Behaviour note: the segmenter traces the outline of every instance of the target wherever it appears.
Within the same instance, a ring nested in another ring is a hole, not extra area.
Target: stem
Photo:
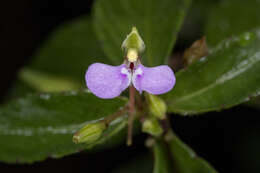
[[[113,114],[107,117],[103,120],[106,124],[107,125],[109,125],[112,121],[121,116],[126,112],[127,112],[127,111],[129,108],[128,104],[127,106],[124,106],[124,107]]]
[[[132,84],[129,88],[129,94],[130,98],[129,103],[129,110],[128,125],[128,131],[127,144],[129,147],[132,143],[132,139],[133,125],[134,118],[135,108],[135,89]]]

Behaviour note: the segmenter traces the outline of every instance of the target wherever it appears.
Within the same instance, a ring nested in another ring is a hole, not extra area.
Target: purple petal
[[[95,63],[91,65],[90,65],[86,73],[85,77],[87,86],[91,92],[97,96],[97,97],[109,99],[107,98],[113,98],[119,96],[123,90],[124,90],[129,86],[130,82],[129,73],[126,69],[124,64],[119,66],[112,66],[100,63]]]
[[[154,95],[166,93],[171,90],[175,84],[175,77],[173,72],[169,66],[165,65],[150,68],[142,66],[141,63],[135,71],[133,77],[133,83],[135,88],[140,92],[145,91],[151,94],[156,94]]]

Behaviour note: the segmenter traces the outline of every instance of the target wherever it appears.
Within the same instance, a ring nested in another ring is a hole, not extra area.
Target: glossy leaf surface
[[[154,145],[153,147],[154,157],[154,168],[153,173],[170,173],[172,172],[171,168],[171,164],[170,157],[169,157],[166,145],[162,142],[157,141]]]
[[[98,144],[99,149],[103,143],[105,148],[117,143],[122,140],[123,135],[117,135],[126,125],[126,116],[115,120],[112,123],[104,133],[105,137],[103,137],[98,141],[91,145],[75,144],[72,141],[73,134],[87,123],[98,121],[115,112],[126,104],[127,100],[122,98],[118,98],[111,100],[103,100],[96,97],[92,94],[87,92],[78,92],[73,91],[60,94],[50,94],[30,95],[26,97],[10,103],[0,108],[0,160],[11,163],[18,162],[25,162],[29,163],[42,160],[48,157],[52,157],[56,158],[83,150],[92,148]],[[109,141],[110,137],[114,139],[109,142]]]
[[[260,46],[259,48],[260,40],[260,31],[258,30],[252,32],[247,32],[227,40],[223,41],[212,50],[208,56],[201,59],[185,69],[179,71],[176,75],[176,84],[174,89],[165,95],[163,97],[167,100],[169,111],[186,115],[191,114],[196,114],[211,111],[215,111],[231,107],[246,101],[252,97],[260,94]]]
[[[216,45],[220,41],[227,38],[234,36],[253,29],[260,26],[260,15],[259,17],[260,2],[257,0],[247,0],[246,2],[243,0],[224,0],[226,1],[221,1],[211,10],[205,26],[205,30],[207,38],[208,43],[211,45]]]

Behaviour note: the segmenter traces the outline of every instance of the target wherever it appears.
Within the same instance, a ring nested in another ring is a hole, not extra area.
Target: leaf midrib
[[[64,126],[58,126],[56,127],[52,126],[48,126],[33,128],[24,127],[16,128],[5,126],[0,126],[0,135],[9,135],[28,136],[38,135],[53,134],[71,134],[75,133],[78,129],[87,124],[96,122],[102,119],[104,118],[101,118],[101,119],[95,120],[77,124],[73,124]]]

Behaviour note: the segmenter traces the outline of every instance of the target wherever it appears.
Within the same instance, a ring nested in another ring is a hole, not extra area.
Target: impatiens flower
[[[144,52],[144,44],[135,27],[134,27],[123,43],[121,47],[127,51],[126,58],[123,64],[118,66],[113,66],[100,63],[95,63],[89,66],[85,76],[87,86],[92,93],[98,97],[107,99],[116,97],[120,95],[122,91],[123,91],[131,85],[133,85],[141,94],[143,90],[144,91],[156,95],[165,93],[171,90],[175,83],[175,77],[173,72],[169,66],[165,65],[158,66],[154,67],[146,67],[141,64],[139,57],[139,53]]]

